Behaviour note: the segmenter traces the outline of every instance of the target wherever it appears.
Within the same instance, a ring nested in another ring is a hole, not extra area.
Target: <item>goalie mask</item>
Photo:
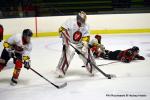
[[[79,27],[83,26],[85,24],[86,18],[86,13],[82,11],[78,13],[77,16],[77,23]]]

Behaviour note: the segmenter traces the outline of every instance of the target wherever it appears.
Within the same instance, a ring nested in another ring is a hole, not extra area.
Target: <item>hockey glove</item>
[[[141,60],[145,60],[146,59],[142,56],[138,56],[140,57],[137,59]]]
[[[134,59],[137,60],[144,60],[146,59],[142,56],[138,55],[136,55]]]
[[[24,66],[24,68],[29,69],[30,68],[31,60],[30,62],[30,57],[28,56],[23,56]]]
[[[30,61],[25,61],[24,64],[24,68],[28,69],[26,70],[30,69]]]
[[[129,63],[130,61],[131,60],[124,58],[126,57],[122,57],[121,60],[121,61],[125,63]]]

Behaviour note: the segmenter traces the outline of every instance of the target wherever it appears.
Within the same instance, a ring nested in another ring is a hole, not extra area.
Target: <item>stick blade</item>
[[[109,79],[118,77],[114,74],[107,74],[107,78]]]
[[[64,83],[58,86],[58,89],[63,88],[67,86],[67,82]]]
[[[112,78],[116,78],[117,76],[114,74],[110,74],[110,75]]]

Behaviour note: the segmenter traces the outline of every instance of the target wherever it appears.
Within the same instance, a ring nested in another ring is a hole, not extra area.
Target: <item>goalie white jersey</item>
[[[80,28],[77,24],[77,19],[75,18],[71,18],[69,19],[63,24],[62,25],[63,28],[66,29],[67,33],[66,32],[64,33],[68,36],[67,37],[70,41],[71,42],[75,44],[81,42],[81,38],[87,36],[91,35],[90,34],[89,30],[89,26],[86,24],[85,24],[81,27]],[[75,40],[77,39],[75,39],[77,35],[75,33],[77,32],[81,32],[82,35],[78,41]]]

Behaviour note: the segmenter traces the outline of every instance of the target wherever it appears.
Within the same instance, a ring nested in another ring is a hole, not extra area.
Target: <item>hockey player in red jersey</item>
[[[82,11],[77,14],[76,18],[71,18],[66,21],[59,29],[59,32],[62,38],[63,44],[62,54],[58,64],[57,66],[57,70],[56,71],[57,77],[64,77],[71,61],[75,53],[75,50],[71,50],[74,48],[70,48],[69,42],[70,43],[71,43],[87,57],[89,58],[91,62],[95,63],[92,53],[89,48],[89,51],[88,48],[88,44],[90,37],[89,28],[87,24],[86,23],[86,17],[87,17],[85,12]],[[88,63],[87,59],[83,58],[79,53],[79,56],[83,61],[85,65],[87,70],[90,74],[92,76],[94,75],[93,70],[93,66]]]
[[[100,57],[103,57],[105,59],[114,60],[118,60],[122,62],[128,63],[132,61],[133,60],[145,60],[145,58],[144,57],[139,55],[139,47],[135,46],[133,46],[133,47],[126,50],[119,50],[113,51],[105,50],[105,54],[104,52],[103,56]]]
[[[3,68],[7,65],[7,63],[10,59],[11,57],[12,59],[13,57],[15,66],[13,74],[11,81],[11,85],[16,85],[17,83],[17,82],[19,75],[20,72],[22,67],[22,64],[24,64],[24,67],[28,69],[30,68],[30,53],[32,49],[31,40],[32,34],[33,34],[31,30],[29,29],[25,29],[22,34],[16,34],[11,37],[3,43],[4,48],[1,55],[0,60],[0,72],[1,72]]]
[[[128,63],[132,61],[133,60],[142,60],[146,59],[144,57],[139,55],[139,48],[137,46],[133,46],[132,48],[125,50],[117,50],[113,51],[105,50],[105,48],[101,43],[101,36],[99,35],[95,35],[94,39],[92,39],[89,43],[89,45],[93,54],[95,58],[99,58],[100,57],[105,59],[114,60],[119,60],[123,62]]]
[[[4,30],[2,25],[0,23],[0,43],[3,39],[3,34]]]

